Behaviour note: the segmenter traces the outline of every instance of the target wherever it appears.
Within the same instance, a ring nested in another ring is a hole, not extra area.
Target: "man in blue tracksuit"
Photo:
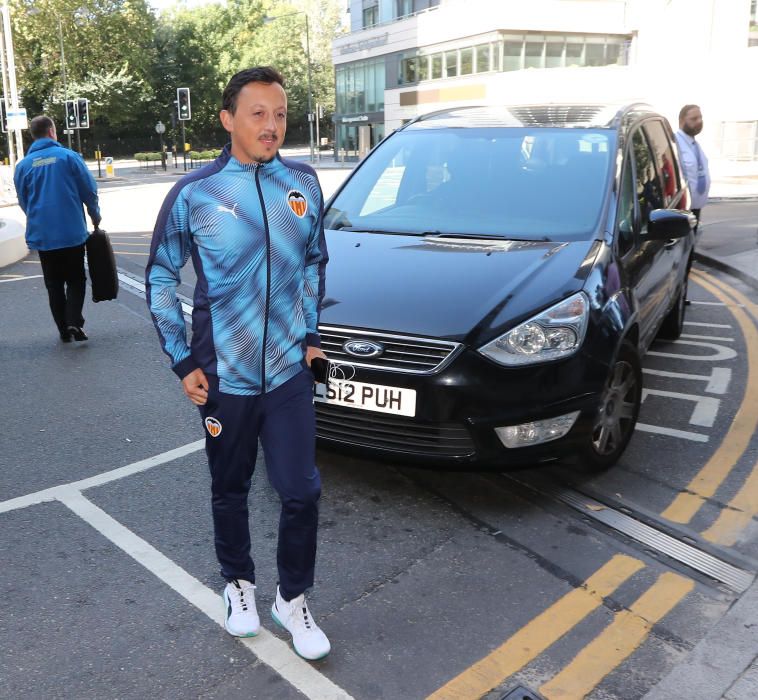
[[[95,228],[101,221],[96,183],[80,156],[58,143],[54,122],[48,116],[40,115],[30,121],[30,131],[34,141],[25,157],[17,164],[14,175],[14,182],[20,207],[27,216],[26,231],[26,242],[29,249],[38,251],[52,314],[63,342],[88,340],[83,330],[84,320],[82,314],[86,284],[84,265],[84,247],[88,234],[83,208],[84,204]]]
[[[321,658],[330,652],[330,643],[309,613],[303,592],[313,585],[320,485],[315,455],[312,358],[323,357],[317,326],[324,289],[324,273],[327,257],[323,228],[323,198],[315,172],[307,165],[281,158],[278,152],[286,131],[287,100],[281,75],[270,67],[256,67],[234,75],[224,91],[220,118],[232,141],[215,162],[180,180],[166,197],[156,223],[146,274],[147,300],[164,350],[188,397],[199,407],[206,433],[206,449],[210,468],[216,553],[227,584],[223,592],[227,632],[237,636],[255,636],[260,628],[255,603],[255,568],[251,557],[247,501],[260,438],[263,447],[268,475],[281,500],[277,558],[279,581],[272,613],[275,621],[291,633],[296,652],[308,660]],[[191,256],[196,273],[191,344],[187,341],[182,309],[176,293],[180,269]]]

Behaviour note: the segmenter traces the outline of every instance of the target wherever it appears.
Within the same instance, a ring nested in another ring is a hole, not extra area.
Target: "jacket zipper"
[[[264,315],[264,326],[262,350],[261,379],[261,393],[266,393],[266,383],[265,379],[266,361],[266,348],[269,312],[271,279],[270,242],[269,228],[265,204],[260,184],[259,178],[260,166],[255,167],[255,181],[261,205],[266,241],[266,297]]]

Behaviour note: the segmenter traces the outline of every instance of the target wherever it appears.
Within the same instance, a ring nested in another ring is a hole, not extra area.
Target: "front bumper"
[[[605,353],[607,361],[598,360],[596,355],[581,351],[569,359],[528,367],[504,368],[464,346],[443,370],[433,374],[421,375],[356,367],[354,381],[414,389],[417,397],[415,417],[405,417],[316,402],[317,436],[322,446],[370,456],[450,467],[484,466],[517,467],[553,460],[574,453],[588,439],[604,384],[609,372],[610,353]],[[505,447],[495,433],[495,427],[518,424],[565,414],[580,410],[580,416],[571,431],[562,438],[533,446],[511,449]]]

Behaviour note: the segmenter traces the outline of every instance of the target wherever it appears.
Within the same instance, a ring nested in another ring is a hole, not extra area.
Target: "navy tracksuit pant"
[[[208,402],[200,408],[206,431],[206,448],[211,476],[212,504],[216,552],[224,578],[255,581],[255,570],[251,552],[248,507],[248,495],[256,461],[259,437],[263,448],[269,481],[277,492],[281,501],[277,557],[280,591],[286,600],[293,599],[313,585],[318,518],[318,503],[321,487],[319,472],[315,464],[315,416],[313,404],[313,376],[308,368],[269,393],[253,396],[219,393],[217,378],[209,376]]]

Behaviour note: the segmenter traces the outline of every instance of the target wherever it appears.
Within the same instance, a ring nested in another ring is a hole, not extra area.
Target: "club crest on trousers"
[[[216,438],[221,434],[222,430],[222,426],[221,422],[217,419],[210,416],[204,419],[205,426],[210,436]]]

